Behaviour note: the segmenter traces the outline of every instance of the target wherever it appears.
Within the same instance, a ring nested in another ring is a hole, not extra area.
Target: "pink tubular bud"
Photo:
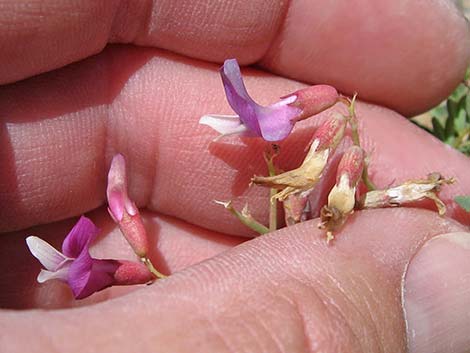
[[[321,125],[315,132],[312,138],[312,142],[318,140],[318,145],[316,149],[318,152],[327,148],[334,150],[338,144],[343,138],[347,122],[345,117],[339,114],[337,114],[331,118]]]
[[[301,114],[296,119],[296,121],[302,120],[319,113],[333,106],[338,100],[339,96],[337,91],[334,87],[327,85],[315,85],[297,91],[292,94],[285,97],[296,96],[297,99],[292,103],[290,105],[301,109]]]
[[[357,184],[361,177],[363,172],[365,156],[364,150],[358,146],[351,146],[343,155],[337,169],[336,185],[340,185],[341,178],[343,175],[347,175],[349,187],[354,188]]]
[[[147,234],[141,218],[140,214],[132,215],[125,213],[122,219],[118,224],[121,231],[132,248],[137,255],[142,258],[147,256],[149,246]]]
[[[155,278],[144,264],[128,261],[122,260],[118,260],[119,265],[117,269],[114,274],[114,281],[113,285],[127,285],[144,284],[150,282],[155,279]]]
[[[136,254],[140,257],[146,257],[149,248],[147,235],[138,210],[134,202],[128,197],[126,168],[125,159],[120,153],[113,157],[108,175],[107,200],[108,198],[108,210],[111,216],[118,225],[122,233],[133,249]]]

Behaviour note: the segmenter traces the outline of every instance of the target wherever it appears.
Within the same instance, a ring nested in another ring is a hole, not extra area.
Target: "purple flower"
[[[231,107],[238,115],[233,116],[227,115],[204,115],[200,120],[200,124],[208,125],[223,135],[238,134],[245,136],[260,137],[267,141],[279,141],[286,138],[292,130],[296,122],[318,113],[334,105],[338,99],[338,93],[333,87],[325,85],[312,86],[295,92],[283,98],[278,102],[268,106],[262,106],[256,103],[249,95],[244,85],[239,66],[236,59],[230,59],[225,61],[220,71],[227,99]]]
[[[76,299],[81,299],[113,285],[122,285],[146,283],[154,278],[143,264],[109,259],[104,260],[92,258],[89,253],[89,247],[94,238],[98,235],[99,230],[90,219],[82,216],[64,240],[62,247],[62,253],[40,238],[33,236],[29,236],[26,241],[30,251],[40,262],[46,268],[41,270],[37,278],[39,284],[52,279],[56,279],[66,282],[70,287]]]

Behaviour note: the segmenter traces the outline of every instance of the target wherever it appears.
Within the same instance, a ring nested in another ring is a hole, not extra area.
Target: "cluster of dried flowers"
[[[215,201],[230,211],[244,224],[261,234],[277,229],[276,202],[282,202],[286,225],[290,226],[310,218],[309,196],[320,180],[338,145],[346,137],[348,125],[353,144],[343,153],[336,171],[336,183],[329,192],[327,204],[321,208],[319,228],[324,229],[328,242],[334,238],[333,234],[340,228],[355,209],[397,206],[427,198],[435,201],[440,215],[445,214],[445,206],[437,195],[442,184],[452,183],[453,179],[444,179],[437,173],[430,174],[427,178],[408,181],[401,185],[377,191],[367,173],[367,155],[360,146],[353,100],[339,95],[335,88],[327,85],[316,85],[295,92],[282,98],[279,102],[265,107],[258,104],[250,97],[245,87],[237,61],[233,59],[226,61],[220,71],[227,99],[230,105],[238,115],[205,115],[200,119],[200,123],[211,127],[221,134],[218,138],[235,134],[247,137],[261,138],[271,143],[275,153],[266,157],[269,172],[269,176],[253,176],[251,183],[271,188],[270,223],[268,227],[255,220],[245,208],[239,213],[230,202]],[[80,299],[111,286],[122,285],[144,284],[165,276],[156,270],[148,256],[149,248],[147,234],[135,203],[128,197],[125,158],[119,154],[113,157],[108,176],[107,196],[110,214],[141,262],[110,259],[94,259],[89,252],[89,247],[100,231],[89,218],[82,216],[64,240],[61,253],[39,237],[31,236],[26,239],[30,251],[44,266],[37,279],[40,283],[53,279],[61,280],[69,285],[75,298]],[[313,116],[333,106],[340,101],[348,106],[348,116],[337,113],[317,128],[312,137],[305,159],[298,168],[277,175],[273,160],[278,151],[277,142],[286,138],[291,132],[296,122]],[[369,190],[360,194],[358,186],[362,182]]]
[[[432,173],[425,178],[417,180],[410,180],[400,185],[377,191],[369,177],[367,169],[368,159],[365,151],[361,148],[354,106],[355,98],[349,99],[338,94],[333,87],[326,85],[316,85],[298,91],[284,97],[278,102],[267,107],[260,106],[248,95],[236,59],[226,60],[220,71],[227,99],[231,107],[238,115],[234,116],[218,115],[204,115],[199,122],[209,126],[222,134],[218,138],[233,134],[250,137],[259,137],[272,143],[285,139],[290,133],[295,123],[324,111],[337,103],[347,104],[348,112],[347,116],[336,113],[317,128],[312,137],[305,159],[298,168],[276,175],[272,156],[266,158],[268,164],[269,176],[253,176],[252,183],[258,185],[271,188],[270,223],[268,227],[255,220],[250,214],[247,206],[240,212],[234,208],[231,201],[225,202],[216,201],[230,211],[244,224],[261,234],[277,229],[275,213],[277,201],[283,205],[286,226],[290,226],[310,218],[309,196],[319,182],[338,145],[346,136],[348,131],[353,144],[344,151],[336,171],[336,183],[329,192],[327,204],[321,207],[319,228],[325,230],[326,238],[329,243],[334,237],[334,232],[340,229],[349,216],[356,209],[392,207],[425,199],[432,199],[435,203],[441,216],[445,213],[445,205],[437,196],[442,185],[453,183],[453,179],[446,179],[437,173]],[[360,193],[359,183],[363,183],[368,191]],[[278,145],[273,145],[275,152],[279,153]]]

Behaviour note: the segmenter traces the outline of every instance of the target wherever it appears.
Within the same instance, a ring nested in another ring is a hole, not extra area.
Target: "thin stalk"
[[[213,201],[223,206],[239,220],[240,222],[261,235],[270,232],[269,228],[260,223],[253,218],[248,212],[246,208],[241,212],[237,211],[233,206],[231,201],[226,202],[220,201]]]
[[[349,101],[348,112],[349,113],[348,120],[351,127],[351,135],[354,145],[360,146],[360,141],[358,129],[357,117],[355,111],[355,104],[357,96],[357,93],[355,93],[352,99]],[[367,163],[365,163],[362,175],[362,179],[368,190],[369,191],[376,190],[376,186],[374,184],[371,180],[369,176]]]
[[[141,258],[141,260],[146,266],[151,273],[159,279],[166,278],[167,276],[158,271],[154,266],[150,259],[146,257]]]
[[[277,194],[277,189],[273,188],[270,188],[270,197],[269,220],[269,231],[273,231],[277,230],[277,205],[278,201],[272,197]],[[274,165],[273,160],[276,155],[276,151],[274,154],[268,157],[265,153],[264,158],[268,167],[269,176],[276,176],[276,169]],[[278,148],[274,148],[275,151]]]

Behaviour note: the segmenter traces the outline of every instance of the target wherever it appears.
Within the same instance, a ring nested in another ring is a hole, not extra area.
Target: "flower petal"
[[[221,138],[221,137],[234,134],[248,135],[251,133],[244,124],[243,124],[238,116],[228,115],[203,115],[198,123],[209,126],[221,134],[217,139]]]
[[[71,260],[69,260],[69,263],[64,266],[56,271],[50,271],[42,269],[39,274],[37,278],[38,283],[43,283],[47,281],[52,279],[56,279],[64,281],[67,281],[68,277],[68,273],[70,265]]]
[[[82,215],[77,223],[72,229],[64,240],[62,246],[62,250],[65,255],[71,258],[75,258],[79,256],[85,248],[87,250],[90,243],[98,234],[99,230],[90,219]]]
[[[63,263],[67,262],[67,257],[66,257],[48,243],[40,238],[33,236],[28,236],[26,240],[27,245],[32,255],[37,258],[40,262],[47,270],[51,271],[55,271],[59,269]]]
[[[268,141],[279,141],[284,139],[289,135],[293,128],[295,123],[295,118],[301,113],[301,109],[288,105],[297,99],[294,95],[289,97],[268,107],[262,107],[258,115],[258,121],[262,137]]]
[[[102,260],[94,259],[89,255],[88,251],[83,251],[75,261],[70,266],[68,278],[68,283],[71,288],[75,298],[80,299],[87,297],[96,292],[111,286],[114,282],[114,275],[120,264],[114,260]]]
[[[117,154],[113,157],[108,175],[107,196],[109,211],[115,222],[119,222],[122,220],[125,210],[130,216],[136,215],[138,211],[134,203],[129,199],[127,191],[127,182],[126,165],[124,157],[120,154]]]
[[[261,107],[250,97],[247,91],[242,78],[240,68],[236,59],[230,59],[225,61],[223,66],[220,70],[221,75],[227,99],[233,110],[239,115],[242,122],[250,130],[254,132],[258,136],[262,135],[260,129],[257,116]]]

